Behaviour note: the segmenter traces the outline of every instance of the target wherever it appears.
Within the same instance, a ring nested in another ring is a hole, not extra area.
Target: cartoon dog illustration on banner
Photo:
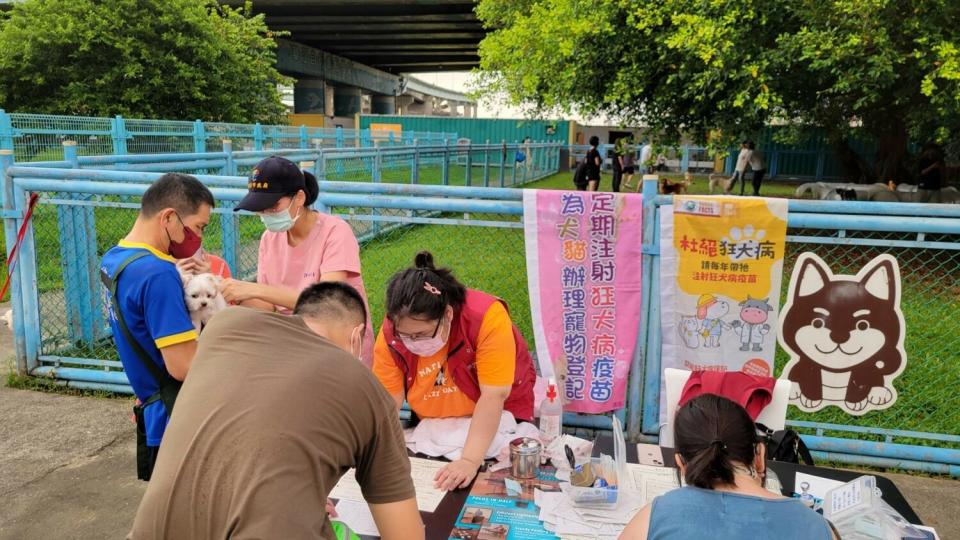
[[[790,402],[805,411],[812,412],[833,405],[857,416],[892,406],[898,396],[892,381],[905,369],[907,360],[904,348],[905,324],[900,305],[901,287],[899,267],[896,258],[887,254],[879,256],[863,267],[857,275],[834,275],[826,263],[813,253],[804,253],[798,258],[791,278],[787,303],[780,317],[781,330],[778,335],[779,343],[790,355],[791,359],[780,376],[795,382]]]

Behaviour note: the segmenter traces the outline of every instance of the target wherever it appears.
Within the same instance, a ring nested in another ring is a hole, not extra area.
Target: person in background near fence
[[[622,163],[620,158],[624,150],[624,147],[626,143],[626,137],[621,137],[616,140],[613,148],[609,152],[607,156],[611,158],[612,168],[612,191],[615,193],[619,192],[623,175]]]
[[[533,158],[532,160],[531,138],[527,136],[523,138],[522,151],[525,157],[524,166],[528,169],[532,168]]]
[[[317,281],[342,281],[357,289],[366,301],[366,294],[362,278],[358,242],[349,223],[339,218],[309,208],[319,197],[319,186],[313,174],[301,171],[297,165],[283,157],[271,156],[258,163],[252,171],[248,185],[248,192],[235,209],[257,212],[266,229],[260,240],[256,284],[231,278],[223,281],[222,292],[227,301],[270,311],[290,313],[301,291]],[[361,357],[366,365],[372,365],[373,338],[368,333]]]
[[[933,143],[929,143],[924,146],[919,159],[919,166],[920,170],[916,202],[925,203],[937,203],[941,202],[942,179],[945,171],[944,154],[941,147]]]
[[[623,182],[622,184],[625,190],[632,191],[639,191],[639,182],[637,187],[634,187],[631,182],[636,171],[635,158],[636,149],[634,145],[628,143],[624,145],[624,149],[619,158],[623,173]]]
[[[576,164],[573,177],[573,183],[578,191],[586,191],[588,186],[587,171],[589,167],[586,158],[585,158]]]
[[[587,169],[588,191],[597,191],[599,186],[602,162],[602,158],[598,150],[599,140],[598,136],[591,136],[589,140],[590,148],[585,157],[585,161],[587,164]]]
[[[662,172],[666,171],[667,167],[667,157],[664,153],[657,154],[656,163],[654,169],[658,172]]]
[[[654,169],[653,156],[652,158],[653,147],[651,141],[643,141],[640,152],[639,163],[640,169],[644,175],[653,173]]]
[[[745,178],[746,170],[751,158],[751,152],[749,148],[749,141],[742,141],[741,148],[736,163],[735,169],[733,175],[728,179],[727,184],[724,190],[726,195],[730,195],[736,187],[737,180],[741,182],[741,196],[745,188]]]
[[[474,479],[499,429],[505,411],[511,414],[516,421],[532,421],[536,372],[525,341],[512,321],[504,301],[486,293],[468,289],[455,278],[451,270],[435,267],[432,254],[422,251],[415,258],[414,266],[394,275],[387,286],[386,315],[375,345],[374,373],[394,399],[398,410],[406,398],[413,412],[420,418],[470,418],[462,456],[439,471],[434,481],[438,488],[448,490],[465,487]]]
[[[827,520],[799,501],[773,493],[764,488],[766,448],[758,436],[755,425],[744,408],[725,398],[710,394],[705,394],[689,400],[677,411],[674,424],[676,452],[675,459],[687,485],[658,497],[641,509],[622,533],[621,540],[661,539],[666,540],[708,537],[717,540],[738,540],[744,538],[772,538],[806,540],[825,540],[836,539]]]
[[[365,301],[355,289],[341,282],[320,282],[309,287],[299,296],[292,316],[234,307],[223,311],[206,327],[193,370],[183,387],[161,451],[154,476],[140,504],[131,533],[132,538],[210,539],[215,538],[336,538],[328,517],[327,497],[346,470],[352,468],[383,539],[423,539],[424,530],[417,506],[403,434],[392,400],[370,371],[358,362],[367,320]]]
[[[765,173],[765,163],[761,152],[757,150],[754,141],[748,141],[748,148],[750,152],[749,165],[752,171],[752,176],[753,196],[760,196],[760,189]],[[744,194],[743,184],[741,184],[741,195]]]
[[[180,386],[191,366],[197,346],[197,334],[185,303],[182,281],[176,267],[176,260],[191,257],[200,249],[202,237],[215,202],[211,192],[194,177],[176,172],[164,175],[149,187],[142,197],[140,212],[132,229],[119,243],[104,254],[101,264],[101,276],[109,301],[109,319],[118,353],[131,386],[140,402],[134,409],[137,426],[137,477],[148,481]]]

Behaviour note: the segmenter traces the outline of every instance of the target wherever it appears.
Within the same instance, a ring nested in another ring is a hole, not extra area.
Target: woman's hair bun
[[[434,264],[433,254],[428,251],[421,251],[415,256],[414,260],[414,264],[415,268],[420,269],[425,269],[433,271],[437,271]]]

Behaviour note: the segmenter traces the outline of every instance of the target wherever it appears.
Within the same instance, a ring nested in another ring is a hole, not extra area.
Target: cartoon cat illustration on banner
[[[886,254],[877,257],[864,266],[857,275],[834,275],[826,263],[812,253],[804,253],[798,258],[791,278],[787,303],[780,317],[781,330],[778,337],[780,344],[792,357],[780,376],[796,383],[791,393],[791,403],[810,413],[831,405],[839,407],[853,415],[863,415],[869,411],[888,408],[897,400],[897,392],[892,382],[905,369],[907,360],[904,348],[905,324],[900,305],[901,287],[898,262],[893,256]]]

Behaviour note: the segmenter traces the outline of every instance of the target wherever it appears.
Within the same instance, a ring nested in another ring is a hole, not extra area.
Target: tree
[[[249,4],[239,9],[220,6],[215,1],[177,0],[26,0],[16,3],[0,22],[0,104],[9,111],[94,116],[126,115],[131,117],[242,122],[282,123],[285,113],[277,86],[286,80],[276,71],[275,42],[261,15],[252,16]]]
[[[794,136],[810,126],[821,127],[851,168],[851,175],[869,179],[904,179],[908,141],[946,143],[960,136],[960,25],[960,3],[953,0],[753,0],[726,2],[706,0],[662,0],[655,2],[625,0],[480,0],[476,13],[491,31],[481,44],[480,92],[505,92],[514,104],[531,104],[534,113],[578,110],[582,114],[604,114],[627,123],[640,122],[650,126],[665,141],[675,143],[682,134],[724,146],[771,123],[792,127],[781,132]],[[877,139],[879,153],[871,160],[856,155],[847,142],[853,133],[865,133]],[[719,130],[721,138],[710,138],[711,130]]]

